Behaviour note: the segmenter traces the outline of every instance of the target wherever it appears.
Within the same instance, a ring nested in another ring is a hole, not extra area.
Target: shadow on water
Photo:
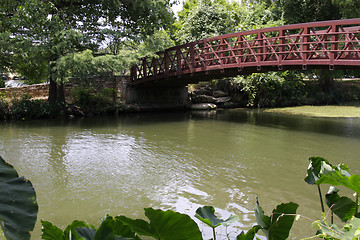
[[[215,112],[196,112],[192,114],[192,119],[209,119],[255,125],[260,126],[282,129],[293,131],[311,132],[315,133],[324,134],[354,138],[360,138],[360,118],[317,118],[311,117],[290,115],[286,114],[265,112],[262,110],[253,110],[245,109],[243,110],[234,110]]]
[[[236,110],[204,111],[182,112],[171,112],[139,113],[126,114],[117,116],[100,117],[66,120],[67,119],[16,122],[15,125],[25,127],[34,127],[45,126],[49,127],[54,126],[67,126],[83,128],[94,128],[102,126],[109,128],[113,127],[116,128],[119,124],[128,126],[135,125],[139,126],[144,125],[154,125],[166,123],[180,122],[192,120],[197,121],[211,120],[222,121],[244,124],[249,124],[266,127],[295,131],[309,132],[353,138],[360,138],[360,118],[320,118],[290,115],[286,114],[265,112],[263,110],[251,109],[238,109]],[[12,124],[14,123],[4,123],[7,124]]]

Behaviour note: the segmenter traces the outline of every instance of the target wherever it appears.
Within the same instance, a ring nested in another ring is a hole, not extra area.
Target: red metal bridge
[[[143,58],[141,64],[131,67],[131,85],[137,85],[147,83],[167,83],[173,85],[186,84],[216,78],[257,72],[278,71],[290,69],[327,68],[331,70],[336,69],[360,67],[360,18],[353,19],[306,23],[273,27],[217,36],[173,47],[157,53],[158,57],[150,58]]]

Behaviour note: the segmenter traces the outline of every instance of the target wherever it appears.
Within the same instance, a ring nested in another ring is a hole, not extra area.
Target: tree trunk
[[[324,92],[330,92],[333,88],[335,84],[334,83],[334,72],[329,70],[321,70],[319,76],[319,83],[320,89]]]
[[[57,86],[57,82],[51,77],[53,76],[50,76],[49,91],[48,101],[51,103],[55,103],[57,100],[57,91],[58,93]]]

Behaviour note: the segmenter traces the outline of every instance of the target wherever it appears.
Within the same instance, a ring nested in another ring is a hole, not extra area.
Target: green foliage
[[[339,217],[341,221],[346,222],[350,220],[350,222],[345,225],[343,229],[339,228],[336,224],[329,225],[325,218],[321,221],[316,221],[315,223],[320,229],[317,236],[326,239],[357,239],[360,233],[359,216],[358,210],[359,198],[360,175],[351,175],[347,166],[342,164],[334,166],[325,159],[320,157],[311,157],[309,161],[308,173],[305,180],[308,184],[317,184],[319,189],[321,184],[329,184],[337,186],[340,185],[354,191],[356,200],[354,201],[347,197],[342,197],[338,195],[339,190],[331,186],[325,197],[326,202],[331,212],[332,212]],[[322,201],[321,191],[319,191],[320,198]],[[321,210],[325,213],[323,205]]]
[[[194,216],[209,226],[213,229],[213,234],[214,240],[216,240],[215,228],[221,225],[227,225],[231,223],[239,220],[239,219],[236,215],[232,215],[226,220],[219,219],[215,214],[215,210],[214,207],[210,206],[206,206],[202,207],[199,207],[196,211],[196,215]]]
[[[289,203],[278,205],[273,211],[271,216],[266,216],[263,210],[259,204],[258,200],[256,200],[255,209],[255,214],[258,225],[262,227],[261,228],[268,240],[278,240],[287,239],[289,235],[290,230],[292,226],[296,216],[296,211],[299,205],[295,203]]]
[[[0,224],[5,236],[9,240],[30,239],[30,234],[34,227],[37,219],[38,206],[36,202],[36,196],[35,191],[30,181],[27,180],[23,177],[19,177],[17,172],[11,165],[7,163],[0,157],[0,187],[3,191],[0,196]]]
[[[236,215],[232,215],[226,220],[220,219],[215,215],[215,211],[214,207],[210,206],[203,206],[205,207],[200,207],[196,210],[196,214],[195,217],[196,217],[203,222],[212,228],[215,228],[221,225],[227,225],[233,222],[238,221],[238,217]]]
[[[357,213],[356,210],[357,209],[356,202],[352,201],[350,198],[346,197],[340,197],[338,193],[340,190],[332,186],[331,185],[328,192],[325,196],[325,200],[327,204],[327,205],[331,210],[334,213],[342,220],[340,221],[346,222],[349,220]]]
[[[274,107],[294,105],[298,105],[301,101],[305,94],[304,84],[302,81],[302,75],[294,72],[286,71],[284,72],[256,73],[252,74],[248,76],[240,76],[232,79],[233,84],[237,84],[240,85],[241,91],[247,95],[248,101],[248,106],[253,107]]]
[[[187,215],[168,210],[168,211],[157,210],[150,208],[145,208],[145,214],[150,221],[149,223],[143,220],[132,220],[128,218],[122,216],[118,217],[124,222],[130,226],[134,232],[138,233],[139,235],[150,236],[156,239],[171,240],[180,240],[185,239],[192,240],[202,239],[200,230],[195,222]]]
[[[90,65],[87,58],[81,59],[86,62],[77,61],[78,66],[69,65],[70,60],[65,57],[69,55],[76,60],[82,60],[75,56],[78,52],[83,58],[89,56],[82,54],[85,50],[97,52],[109,32],[103,31],[101,29],[110,28],[118,32],[116,39],[123,41],[134,38],[138,43],[156,30],[169,28],[174,20],[174,15],[171,10],[172,0],[136,0],[130,1],[114,0],[94,1],[90,0],[80,1],[62,1],[58,0],[50,1],[35,0],[23,1],[14,0],[14,1],[5,0],[0,6],[1,19],[0,24],[0,66],[22,74],[33,82],[49,79],[50,83],[49,100],[54,101],[62,97],[57,95],[56,88],[57,84],[56,80],[61,81],[71,73],[78,74],[82,77],[99,72],[103,75],[113,74],[122,69],[128,62],[126,58],[115,56],[103,56],[92,59]],[[91,65],[96,65],[92,70]]]
[[[331,225],[333,226],[328,226],[328,225],[321,222],[317,222],[318,226],[319,226],[320,232],[317,236],[324,239],[337,240],[358,240],[360,236],[360,218],[353,217],[348,224],[346,224],[343,228],[339,228],[336,224]]]
[[[92,87],[85,88],[81,87],[77,87],[72,90],[71,95],[73,99],[74,104],[78,105],[81,109],[83,111],[87,113],[91,113],[97,115],[101,114],[115,111],[116,104],[113,100],[113,95],[115,94],[112,89],[103,88],[101,92],[96,92]]]
[[[0,78],[0,88],[4,88],[5,86],[5,82],[3,78]]]
[[[189,216],[172,211],[167,211],[157,210],[150,208],[145,208],[145,214],[150,221],[149,223],[140,219],[133,220],[124,216],[119,216],[115,217],[107,216],[102,222],[98,229],[79,221],[74,221],[63,233],[60,229],[48,222],[42,220],[43,230],[42,239],[49,240],[61,240],[78,239],[82,238],[86,240],[120,240],[131,239],[140,240],[140,236],[149,236],[161,240],[181,240],[185,239],[189,240],[202,239],[201,234],[196,224]]]
[[[308,22],[330,20],[350,18],[354,18],[359,16],[360,10],[360,0],[276,0],[275,3],[277,13],[282,16],[286,24],[291,24],[295,23]]]
[[[58,102],[54,103],[50,103],[46,101],[42,100],[33,100],[27,95],[23,95],[20,99],[16,99],[12,100],[8,108],[8,118],[17,119],[37,119],[44,118],[55,117],[59,116],[62,112],[63,108],[63,104]]]
[[[73,77],[78,78],[83,81],[88,81],[89,78],[96,76],[106,77],[110,77],[120,73],[125,70],[129,63],[119,55],[106,55],[94,56],[92,50],[87,50],[77,53],[69,54],[60,58],[57,62],[56,67],[55,66],[56,71],[57,81],[66,81],[68,77]]]
[[[214,1],[199,1],[195,8],[191,9],[192,11],[186,13],[186,18],[185,15],[183,21],[178,22],[176,26],[177,30],[175,34],[177,42],[180,43],[184,43],[202,39],[235,31],[235,25],[234,19],[231,18],[231,12],[224,6]]]
[[[256,234],[261,228],[261,226],[257,225],[253,226],[245,235],[245,232],[243,231],[237,236],[237,240],[253,240]]]

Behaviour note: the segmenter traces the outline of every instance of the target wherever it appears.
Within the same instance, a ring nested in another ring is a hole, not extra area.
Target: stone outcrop
[[[192,110],[213,110],[217,108],[217,105],[216,105],[212,103],[198,103],[196,104],[192,104],[191,107]]]
[[[227,108],[227,106],[232,106],[235,104],[228,104],[230,103],[232,99],[227,92],[219,90],[214,91],[208,86],[202,88],[194,90],[191,94],[191,102],[192,104],[191,109],[194,110],[212,110],[218,108]]]

